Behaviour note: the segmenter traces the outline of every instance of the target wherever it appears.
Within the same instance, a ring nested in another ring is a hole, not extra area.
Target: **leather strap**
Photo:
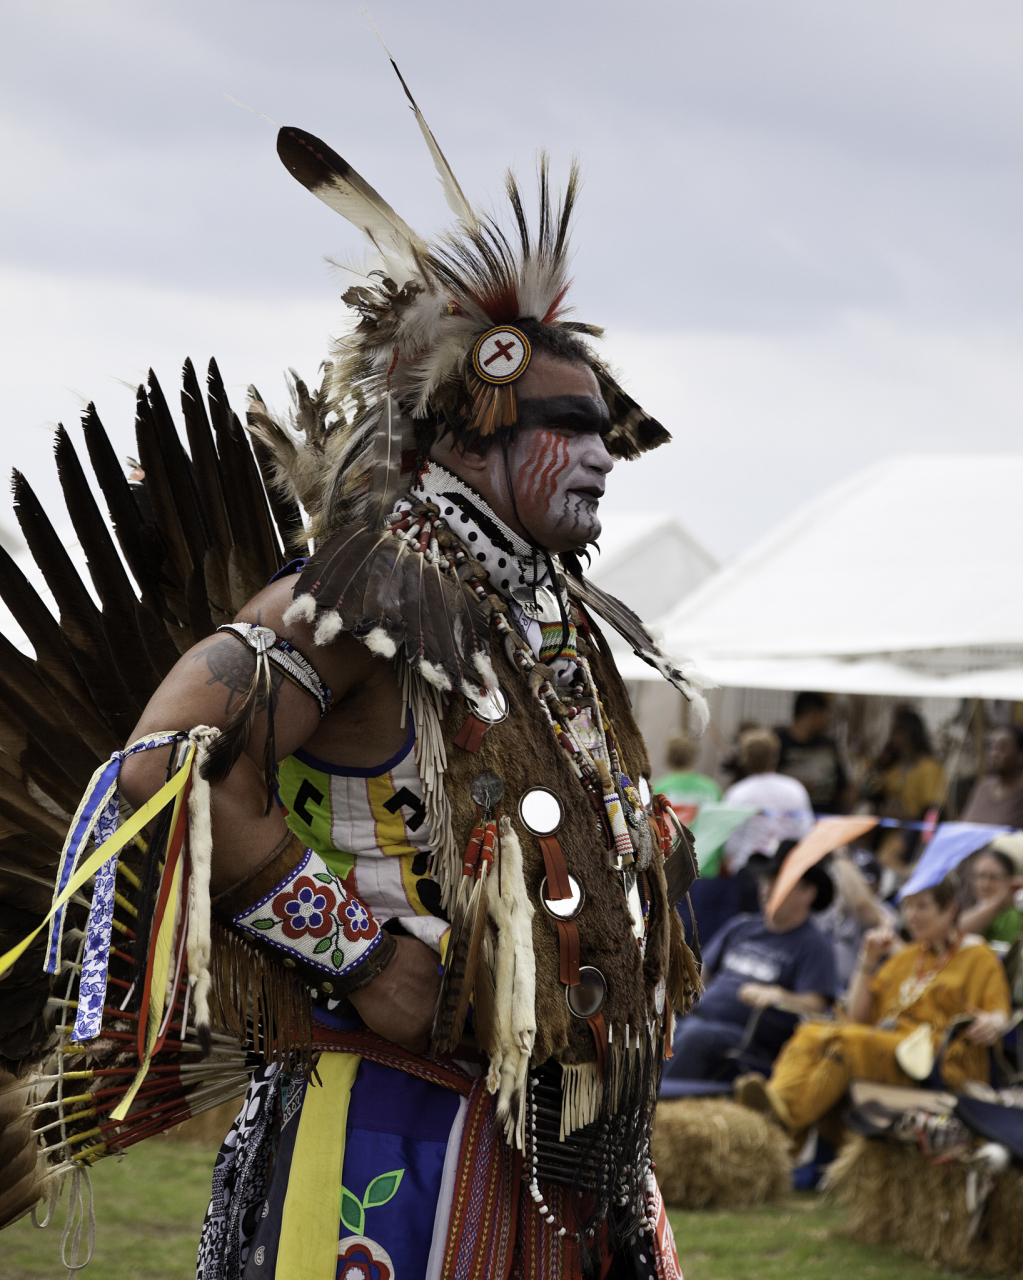
[[[598,1071],[602,1081],[606,1076],[608,1044],[606,1023],[601,1012],[597,1012],[587,1020],[594,1038],[596,1050]]]
[[[567,868],[561,848],[556,836],[540,836],[539,841],[544,858],[547,881],[547,895],[550,900],[555,901],[572,897]]]
[[[211,906],[215,915],[227,922],[261,899],[278,884],[302,861],[306,851],[306,844],[290,830],[283,840],[242,880],[211,899]]]
[[[488,726],[473,713],[470,713],[458,734],[453,740],[453,744],[473,754],[477,754],[481,747],[485,730]]]
[[[559,935],[560,967],[559,979],[562,984],[571,987],[579,984],[580,939],[578,929],[574,920],[564,921],[556,921]]]

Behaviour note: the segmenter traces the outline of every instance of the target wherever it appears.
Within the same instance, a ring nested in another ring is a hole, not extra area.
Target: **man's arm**
[[[255,666],[254,652],[232,633],[211,635],[183,655],[153,695],[130,741],[149,733],[170,730],[186,731],[200,724],[225,729],[248,689]],[[211,788],[213,835],[211,893],[214,897],[246,880],[282,842],[288,829],[276,805],[266,814],[266,791],[261,764],[267,728],[265,707],[259,707],[250,742],[227,778]],[[368,1027],[416,1052],[427,1046],[439,982],[437,954],[414,938],[398,937],[396,954],[379,977],[350,997]],[[282,616],[292,601],[293,582],[285,581],[267,588],[239,613],[237,621],[258,622],[290,640],[311,664],[339,700],[386,671],[352,636],[340,635],[328,646],[317,646],[308,624],[285,627]],[[313,698],[272,667],[277,696],[274,725],[277,759],[283,759],[310,738],[320,725],[319,709]],[[122,765],[121,785],[127,799],[137,808],[152,796],[165,781],[170,747],[130,755]],[[387,720],[391,708],[386,699],[380,720]]]
[[[823,1013],[827,1008],[828,1002],[824,995],[814,991],[792,992],[777,984],[765,984],[752,982],[743,984],[738,990],[737,997],[741,1002],[752,1008],[764,1008],[780,1006],[788,1011],[809,1014]]]

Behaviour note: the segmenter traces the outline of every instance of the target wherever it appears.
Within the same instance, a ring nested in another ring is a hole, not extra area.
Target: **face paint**
[[[509,449],[509,467],[519,519],[532,537],[553,552],[579,548],[599,537],[600,523],[597,514],[599,501],[603,494],[605,477],[613,464],[599,433],[595,430],[581,431],[538,427],[519,431]]]
[[[533,457],[522,468],[523,500],[532,505],[543,503],[549,506],[556,492],[558,480],[570,462],[567,438],[549,430],[540,430],[535,433]]]

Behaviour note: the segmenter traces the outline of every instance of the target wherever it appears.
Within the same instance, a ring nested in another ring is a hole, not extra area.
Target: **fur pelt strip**
[[[521,1149],[524,1141],[527,1072],[536,1037],[536,969],[532,941],[533,906],[526,891],[521,844],[509,818],[503,817],[500,824],[500,874],[492,870],[487,885],[488,913],[498,932],[494,971],[496,1047],[490,1058],[486,1087],[497,1098],[496,1117],[503,1124],[506,1141]]]
[[[194,1023],[201,1042],[208,1041],[210,1030],[209,994],[212,980],[210,970],[212,942],[211,932],[210,880],[213,846],[212,833],[210,784],[203,775],[203,767],[208,757],[210,745],[220,734],[220,729],[199,725],[189,732],[189,739],[197,748],[188,803],[189,814],[188,847],[191,864],[188,894],[186,953]]]

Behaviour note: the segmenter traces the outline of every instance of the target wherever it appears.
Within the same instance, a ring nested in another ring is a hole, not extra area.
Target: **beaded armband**
[[[316,701],[322,718],[333,704],[333,695],[304,655],[289,642],[279,637],[270,628],[248,623],[233,623],[219,626],[216,632],[230,632],[256,652],[265,652],[267,659],[288,678]]]
[[[248,880],[214,900],[214,909],[219,917],[248,941],[275,954],[282,964],[321,992],[336,999],[348,995],[371,982],[391,959],[397,946],[393,937],[382,929],[367,907],[358,899],[347,893],[340,880],[317,854],[292,835]]]

